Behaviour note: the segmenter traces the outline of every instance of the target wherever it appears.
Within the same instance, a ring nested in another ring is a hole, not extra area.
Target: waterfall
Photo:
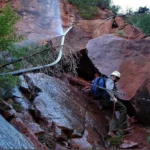
[[[27,41],[30,41],[30,37],[31,39],[31,44],[34,40],[35,43],[37,40],[47,40],[52,37],[62,36],[61,44],[59,53],[57,59],[53,62],[46,64],[39,65],[34,67],[23,69],[24,67],[22,69],[15,71],[5,73],[1,73],[0,76],[12,75],[16,75],[20,74],[37,70],[41,69],[48,68],[55,65],[61,60],[62,56],[62,51],[64,44],[66,34],[73,28],[73,26],[69,27],[65,32],[63,32],[62,27],[60,13],[59,5],[58,0],[36,0],[32,1],[32,2],[28,0],[24,1],[20,0],[21,11],[22,9],[23,11],[24,12],[20,11],[19,13],[24,15],[23,19],[24,19],[25,22],[23,22],[22,26],[25,24],[30,22],[31,24],[31,19],[32,21],[34,16],[34,22],[32,22],[32,27],[29,23],[27,27],[31,27],[32,31],[34,31],[34,32],[33,36],[29,31],[29,35]],[[49,27],[52,28],[53,31],[48,32],[49,29]],[[27,44],[25,40],[23,44]],[[53,26],[52,27],[52,23],[54,22]],[[45,33],[40,32],[41,30]],[[32,17],[30,18],[29,16],[31,15]],[[36,28],[39,26],[40,26],[40,28]],[[7,65],[10,64],[9,62]],[[46,32],[44,32],[44,31],[48,31]],[[34,5],[37,4],[39,5]],[[25,31],[27,30],[22,30]]]
[[[63,33],[60,11],[59,0],[17,0],[17,4],[18,4],[17,8],[18,12],[22,17],[22,19],[18,22],[16,26],[19,30],[19,33],[23,35],[25,35],[25,39],[30,41],[30,40],[34,41],[39,40],[47,40],[53,37],[61,36]]]

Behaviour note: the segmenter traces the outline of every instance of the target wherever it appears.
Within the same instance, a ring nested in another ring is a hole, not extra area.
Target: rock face
[[[137,91],[134,99],[133,102],[135,109],[135,116],[137,116],[137,117],[140,121],[141,122],[146,125],[150,125],[149,117],[150,115],[150,90],[149,92],[150,88],[150,79],[147,79]]]
[[[34,149],[34,147],[32,143],[30,142],[21,134],[13,127],[0,115],[0,138],[1,136],[0,147],[2,149]]]
[[[94,142],[101,146],[97,143],[99,142],[103,145],[101,140],[100,140],[99,136],[106,134],[105,126],[107,121],[105,119],[103,115],[100,111],[95,104],[90,105],[89,100],[86,96],[84,96],[75,89],[69,85],[67,87],[66,83],[58,79],[39,73],[40,74],[29,74],[24,77],[28,82],[30,89],[38,88],[41,92],[38,93],[33,102],[32,108],[31,108],[34,115],[36,119],[41,120],[46,126],[51,127],[55,125],[56,138],[68,142],[69,139],[73,145],[77,145],[81,148],[88,148],[86,149],[92,148]]]
[[[16,9],[17,7],[18,14],[22,16],[21,20],[17,23],[16,27],[18,28],[20,34],[23,34],[27,40],[37,41],[40,40],[50,39],[50,38],[62,35],[62,25],[60,15],[59,3],[57,0],[55,1],[51,0],[39,1],[35,0],[31,1],[29,0],[25,1],[21,0],[17,0],[12,3],[12,4]]]
[[[124,20],[120,17],[109,17],[114,15],[109,10],[105,9],[103,11],[99,8],[99,15],[96,16],[95,20],[83,20],[77,12],[76,8],[69,4],[67,0],[61,0],[60,2],[51,0],[39,1],[35,0],[31,1],[16,0],[11,3],[17,9],[18,13],[22,16],[21,20],[15,25],[18,29],[18,33],[23,35],[28,42],[53,40],[54,46],[60,46],[60,39],[63,34],[63,31],[74,24],[74,28],[70,31],[66,37],[65,44],[65,49],[67,53],[71,51],[76,52],[85,49],[86,44],[90,39],[98,37],[105,34],[110,34],[112,33],[118,36],[123,36],[124,38],[135,39],[141,39],[147,36],[138,29],[124,22]],[[109,18],[108,20],[105,18]]]
[[[125,22],[121,17],[117,17],[115,18],[113,24],[114,22],[115,27],[113,31],[114,34],[116,32],[117,35],[122,36],[129,39],[141,39],[146,37],[146,34],[145,34],[138,28],[126,23]],[[118,32],[120,32],[121,30],[122,34]]]
[[[78,12],[78,11],[75,6],[74,6],[70,4],[69,4],[68,0],[61,0],[60,3],[61,12],[62,24],[64,28],[67,27],[68,27],[74,23],[79,21],[82,20],[83,20],[83,19]],[[103,9],[103,11],[101,8],[97,8],[98,10],[98,14],[94,16],[93,20],[99,19],[103,19],[102,20],[107,18],[113,15],[112,11],[107,9]]]
[[[0,106],[0,113],[9,120],[12,125],[21,133],[25,135],[33,144],[35,149],[57,149],[69,147],[73,148],[86,149],[91,149],[95,147],[100,149],[105,147],[104,137],[105,137],[107,133],[106,128],[108,122],[105,117],[105,114],[99,108],[95,103],[91,103],[91,98],[83,94],[76,88],[70,85],[68,81],[63,81],[57,78],[53,77],[40,73],[35,74],[31,73],[24,76],[21,76],[23,83],[20,88],[15,89],[6,96],[8,96],[6,101],[1,101]],[[23,109],[18,109],[17,105],[18,107]]]
[[[18,9],[18,13],[23,17],[16,26],[19,30],[18,32],[24,35],[30,41],[39,39],[42,40],[48,40],[59,35],[59,38],[52,41],[54,46],[60,45],[61,36],[64,32],[62,30],[67,28],[75,22],[75,25],[66,36],[64,52],[74,53],[85,49],[87,43],[88,54],[94,65],[98,68],[101,73],[109,75],[112,71],[117,70],[121,71],[122,77],[119,83],[119,88],[121,93],[125,93],[127,95],[119,95],[121,99],[130,100],[135,103],[131,106],[134,110],[134,114],[143,124],[150,125],[150,103],[148,99],[150,98],[150,83],[149,72],[150,66],[149,62],[150,54],[149,56],[150,48],[148,40],[140,40],[147,36],[138,29],[128,24],[120,17],[105,19],[113,14],[108,10],[103,11],[99,8],[99,15],[94,18],[97,20],[84,20],[79,15],[74,7],[68,4],[67,0],[60,0],[60,14],[57,1],[49,0],[42,1],[42,0],[25,1],[21,0],[14,0],[12,5]],[[1,102],[0,112],[6,119],[11,120],[10,122],[16,129],[27,137],[33,144],[35,149],[65,149],[66,147],[74,149],[103,149],[105,141],[104,136],[107,133],[105,127],[107,122],[103,114],[95,104],[91,104],[90,98],[82,95],[77,89],[67,83],[53,77],[50,77],[44,74],[27,74],[24,79],[27,85],[26,87],[16,88],[11,98],[18,104],[21,105],[23,110],[20,112],[15,111],[13,107],[6,102]],[[8,139],[13,137],[16,135],[11,134],[0,132],[8,138],[3,140],[5,143],[1,142],[0,148],[10,148],[10,144],[12,148],[20,147],[20,145],[14,145],[12,143],[5,144]],[[22,148],[33,148],[32,144],[28,143],[23,144]],[[129,144],[128,148],[133,146],[135,143]],[[86,71],[91,73],[89,68],[87,69]],[[91,77],[86,78],[91,81]],[[24,140],[19,135],[19,139]],[[129,39],[136,39],[134,41]],[[4,130],[3,126],[0,127]],[[14,144],[16,139],[13,140]],[[88,76],[93,76],[93,74]],[[146,131],[144,131],[145,136]]]
[[[121,72],[122,76],[121,80],[118,82],[120,91],[126,94],[125,98],[124,96],[121,98],[126,99],[130,99],[135,96],[136,93],[138,89],[139,89],[146,79],[149,79],[150,72],[149,74],[150,65],[149,62],[150,56],[149,51],[150,53],[150,48],[149,41],[147,40],[128,40],[114,36],[115,35],[104,35],[100,37],[90,40],[87,45],[88,55],[90,59],[91,59],[94,65],[98,68],[100,72],[106,74],[106,75],[110,75],[112,71],[117,70]],[[148,90],[149,92],[149,88],[148,86]]]
[[[60,8],[61,14],[60,12],[62,21],[62,26],[65,28],[67,28],[72,25],[72,24],[78,20],[82,20],[82,18],[77,14],[76,10],[73,6],[68,3],[68,0],[63,0],[59,1],[60,3]]]
[[[105,115],[99,108],[95,103],[91,103],[91,100],[85,95],[84,95],[74,87],[73,87],[64,79],[61,80],[57,78],[51,77],[41,73],[24,75],[24,83],[21,87],[22,94],[24,94],[24,97],[27,96],[30,103],[29,107],[24,107],[24,103],[21,101],[28,100],[23,98],[19,100],[15,100],[21,93],[14,91],[16,93],[11,95],[12,101],[10,98],[7,102],[5,101],[1,101],[0,106],[0,113],[5,116],[16,129],[27,137],[33,144],[35,149],[64,149],[68,148],[75,149],[104,149],[106,130],[106,126],[108,123],[104,117]],[[142,148],[147,146],[146,137],[146,130],[140,127],[135,129],[129,134],[124,139],[130,141],[121,147],[127,147],[138,146],[134,144],[136,143],[141,143],[137,148]],[[14,105],[11,106],[10,104],[15,102],[19,103],[23,107],[18,113],[17,109],[13,114],[9,112],[15,109]],[[86,85],[88,84],[80,80],[79,79],[78,84]],[[8,141],[10,134],[5,133]],[[5,127],[7,127],[6,120],[4,123]],[[29,96],[29,92],[31,92],[32,98]],[[7,110],[10,115],[6,115]],[[140,93],[144,88],[143,88],[138,92]],[[13,147],[17,146],[12,144],[12,148]],[[135,133],[137,138],[134,137]],[[2,123],[1,128],[3,129]],[[9,131],[12,133],[12,131],[8,130]],[[68,81],[72,81],[73,79]],[[133,141],[134,143],[130,143]]]
[[[113,34],[117,36],[122,36],[123,38],[132,39],[142,39],[147,36],[139,30],[139,29],[125,23],[121,17],[116,17],[115,19],[105,20],[98,19],[96,20],[82,20],[77,23],[66,36],[65,47],[65,51],[69,52],[70,50],[74,52],[81,51],[79,50],[85,49],[86,45],[90,39],[96,38],[105,34]]]
[[[143,100],[142,99],[142,98],[149,99],[150,97],[150,85],[149,87],[150,81],[150,71],[149,73],[150,67],[150,61],[149,63],[150,55],[150,48],[149,41],[145,39],[141,40],[128,40],[114,36],[115,35],[104,35],[100,37],[90,40],[87,45],[88,55],[91,60],[101,73],[108,75],[110,75],[112,71],[117,70],[121,71],[122,77],[118,83],[118,86],[119,92],[123,93],[126,95],[119,94],[118,96],[122,99],[127,100],[131,100],[133,97],[135,100],[135,105],[133,105],[136,111],[137,115],[143,123],[150,124],[149,120],[149,107],[150,103]]]

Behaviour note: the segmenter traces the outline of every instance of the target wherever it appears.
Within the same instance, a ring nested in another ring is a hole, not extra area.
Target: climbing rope
[[[99,88],[112,93],[115,94],[126,95],[126,94],[118,92],[119,91],[115,91],[102,87],[92,84],[89,85],[93,85]]]
[[[115,91],[102,87],[92,84],[89,85],[93,85],[96,86],[96,87],[104,90],[110,92],[114,94],[116,94],[119,95],[117,94],[124,96],[128,95],[127,94],[116,91]],[[139,97],[135,96],[131,99],[137,99],[145,101],[150,102],[150,99]]]

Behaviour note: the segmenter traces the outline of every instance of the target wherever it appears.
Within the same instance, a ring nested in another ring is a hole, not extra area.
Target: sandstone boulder
[[[126,99],[130,99],[135,96],[135,95],[137,91],[142,85],[146,79],[149,79],[149,75],[150,75],[149,71],[150,67],[149,61],[150,57],[150,48],[149,41],[147,40],[125,40],[127,39],[117,37],[113,35],[109,34],[110,35],[104,35],[98,38],[93,39],[89,41],[86,47],[87,47],[88,53],[89,58],[91,59],[94,65],[98,68],[100,72],[106,74],[106,75],[110,75],[112,71],[117,70],[121,72],[122,76],[121,80],[118,82],[119,86],[120,92],[127,94],[125,95],[120,95],[120,98]]]
[[[68,52],[71,51],[75,52],[85,49],[86,45],[90,39],[96,38],[105,34],[113,34],[117,36],[122,36],[123,38],[130,39],[142,39],[146,37],[146,35],[145,34],[141,32],[141,30],[126,23],[124,21],[121,17],[118,17],[118,18],[106,20],[96,19],[98,20],[82,20],[77,23],[70,31],[67,35],[66,38],[65,42],[65,46],[64,50]]]

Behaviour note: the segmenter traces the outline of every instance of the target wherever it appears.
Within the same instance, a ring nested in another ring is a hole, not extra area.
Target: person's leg
[[[114,114],[113,118],[110,118],[109,125],[109,131],[112,132],[110,131],[116,132],[117,130],[117,120],[115,115]],[[111,115],[111,117],[112,117],[112,116]]]
[[[109,120],[109,130],[108,135],[109,135],[112,136],[110,135],[114,136],[116,131],[117,131],[117,119],[115,115],[114,114],[113,105],[114,107],[113,103],[114,104],[111,100],[110,102],[110,96],[106,91],[103,96],[104,98],[103,97],[104,100],[102,106],[106,111],[106,115],[108,116]]]
[[[112,136],[111,135],[113,136],[113,133],[114,135],[117,130],[117,119],[115,114],[114,113],[113,106],[113,102],[110,102],[109,108],[106,110],[106,114],[109,118],[109,131],[108,135]]]
[[[119,129],[123,129],[127,128],[127,111],[126,106],[124,106],[119,100],[116,104],[115,102],[115,109],[117,112],[118,110],[120,114],[119,119],[118,123],[119,121]]]

